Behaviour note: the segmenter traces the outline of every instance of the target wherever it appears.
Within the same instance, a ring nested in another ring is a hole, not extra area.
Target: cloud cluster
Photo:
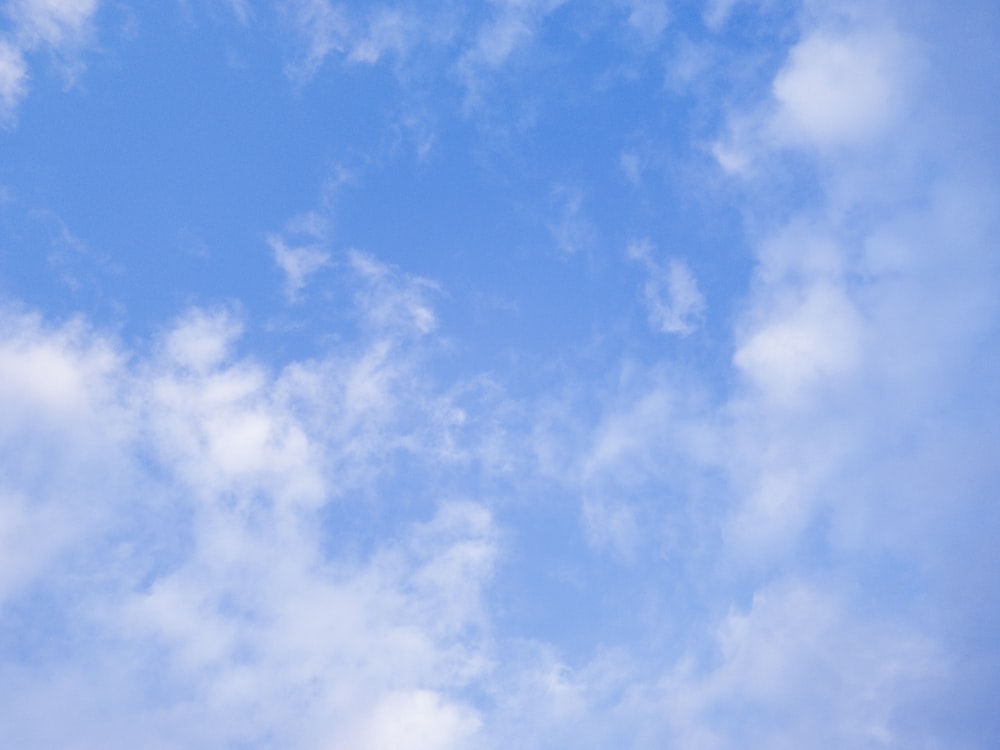
[[[954,718],[996,686],[997,649],[981,648],[974,686],[960,699],[951,692],[960,672],[970,668],[964,634],[995,626],[999,612],[973,604],[997,589],[981,575],[996,564],[987,540],[998,531],[989,496],[998,474],[983,447],[996,444],[995,410],[999,391],[982,364],[996,359],[998,267],[993,256],[999,217],[983,198],[996,195],[996,181],[967,170],[949,140],[914,123],[943,121],[943,103],[926,71],[940,61],[927,56],[928,44],[905,31],[907,15],[887,5],[866,12],[846,3],[830,12],[802,12],[799,33],[751,109],[733,111],[715,156],[743,193],[755,263],[750,286],[736,313],[732,354],[733,385],[720,400],[700,399],[680,378],[619,377],[575,460],[559,464],[583,495],[582,522],[592,543],[633,566],[639,558],[664,581],[679,575],[673,566],[657,567],[649,551],[677,553],[676,533],[701,535],[680,557],[689,565],[708,549],[716,565],[698,569],[716,581],[715,604],[740,591],[751,601],[699,620],[697,646],[654,679],[624,658],[620,685],[604,693],[581,675],[573,690],[584,737],[598,732],[581,717],[598,712],[629,746],[794,747],[812,742],[847,747],[903,747],[964,742],[970,747],[986,747],[993,724],[980,714],[973,729]],[[646,286],[645,297],[653,322],[678,331],[685,319],[680,291]],[[949,113],[948,121],[970,133],[982,114],[974,97]],[[634,245],[630,255],[652,269],[649,245]],[[771,200],[792,186],[807,191],[796,200]],[[716,470],[724,481],[706,496],[706,477]],[[823,572],[816,576],[788,575],[789,570]]]
[[[796,4],[793,31],[756,90],[736,92],[711,140],[725,189],[740,205],[752,267],[725,334],[707,330],[704,296],[687,262],[656,257],[651,241],[634,243],[627,254],[646,275],[626,303],[645,312],[655,335],[607,364],[561,349],[536,374],[459,376],[431,360],[446,324],[433,304],[442,286],[360,250],[333,251],[325,223],[308,213],[267,239],[289,303],[301,301],[311,280],[339,277],[354,328],[331,335],[318,353],[277,363],[248,352],[250,317],[232,305],[187,308],[147,341],[128,342],[81,319],[57,323],[10,305],[0,313],[0,723],[16,747],[262,747],[430,750],[525,747],[882,748],[990,746],[1000,671],[995,497],[1000,299],[996,173],[967,166],[993,146],[972,140],[981,101],[942,96],[929,72],[941,61],[901,3]],[[362,64],[405,55],[429,29],[409,7],[353,11],[325,0],[286,0],[278,13],[302,45],[290,72],[305,81],[335,55]],[[569,0],[503,0],[433,33],[449,50],[447,67],[468,93],[544,39],[541,31]],[[0,41],[0,100],[9,119],[24,95],[30,53],[75,49],[87,36],[97,4],[21,1],[4,5],[13,29]],[[551,192],[558,219],[549,227],[567,265],[600,243],[582,187]],[[616,4],[617,19],[654,38],[670,28],[665,4],[644,0]],[[587,601],[548,630],[521,623],[514,599],[556,609],[575,595]],[[720,0],[707,5],[705,34],[728,33],[727,18],[763,4]],[[632,160],[620,162],[637,191],[650,183]],[[230,2],[241,23],[253,21],[250,3]],[[566,547],[574,569],[553,572]],[[523,540],[535,531],[545,538],[534,553]]]
[[[242,325],[233,311],[193,309],[171,324],[147,353],[132,350],[78,322],[53,326],[28,313],[5,312],[0,360],[4,460],[0,608],[6,622],[39,613],[61,599],[42,634],[24,632],[4,642],[2,722],[23,747],[112,745],[128,741],[154,747],[279,743],[285,746],[438,749],[461,747],[481,723],[476,709],[455,694],[490,664],[488,629],[479,594],[491,574],[498,544],[490,512],[472,501],[435,499],[425,520],[403,521],[376,536],[370,549],[357,549],[358,537],[336,527],[366,510],[362,498],[383,481],[397,452],[433,453],[440,405],[420,390],[395,342],[428,326],[413,290],[388,267],[358,258],[359,288],[374,317],[370,347],[318,361],[294,362],[276,373],[237,353]],[[55,651],[35,654],[35,636],[44,638]],[[391,514],[393,499],[376,497],[372,500]]]

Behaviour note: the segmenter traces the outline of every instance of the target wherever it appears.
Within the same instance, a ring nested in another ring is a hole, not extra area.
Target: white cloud
[[[635,560],[642,538],[634,507],[627,502],[610,499],[590,498],[584,501],[582,514],[585,533],[590,544],[596,548],[610,550],[614,556],[623,561],[630,562]]]
[[[335,52],[342,52],[346,49],[350,36],[350,26],[345,9],[327,0],[285,0],[281,7],[289,25],[302,41],[304,49],[301,59],[287,68],[290,75],[302,81],[308,80],[320,69],[329,55]]]
[[[733,362],[760,388],[767,398],[779,403],[795,402],[803,396],[803,391],[813,385],[849,375],[858,364],[864,325],[857,311],[843,290],[829,284],[818,284],[797,292],[802,298],[779,302],[780,308],[768,319],[760,321],[739,345]]]
[[[353,250],[348,253],[349,266],[366,282],[357,295],[358,307],[368,324],[381,331],[395,335],[428,334],[437,326],[436,316],[427,299],[428,293],[437,288],[434,283],[424,278],[399,274],[391,267],[360,251]]]
[[[332,55],[343,55],[342,59],[349,63],[372,65],[390,58],[405,60],[415,48],[426,42],[443,45],[451,41],[453,22],[446,7],[432,12],[419,12],[403,7],[378,6],[362,9],[329,0],[285,0],[282,6],[285,23],[298,38],[300,49],[299,57],[287,67],[288,73],[301,82],[311,79]]]
[[[285,274],[284,293],[289,302],[295,302],[311,276],[331,264],[330,253],[322,249],[322,245],[318,244],[299,246],[289,246],[284,239],[274,234],[267,239],[272,249],[275,262]]]
[[[549,229],[558,250],[565,255],[573,255],[585,248],[592,239],[593,229],[583,209],[584,197],[583,191],[576,187],[559,186],[552,191],[552,200],[556,216],[549,224]]]
[[[253,16],[253,8],[251,0],[224,0],[230,9],[239,22],[243,24],[247,24]]]
[[[27,93],[27,85],[28,69],[21,49],[4,40],[0,40],[0,121],[9,122],[18,105]]]
[[[79,320],[51,330],[37,317],[4,310],[0,317],[0,405],[0,457],[0,538],[0,609],[60,561],[65,561],[83,539],[106,528],[116,503],[114,498],[133,471],[132,463],[122,447],[134,434],[134,421],[119,400],[129,392],[119,376],[124,361],[110,341],[94,335]],[[77,499],[76,483],[88,484],[96,493],[108,493],[109,501],[93,507]]]
[[[17,35],[25,46],[30,49],[42,44],[58,49],[79,44],[89,31],[89,25],[98,9],[98,0],[10,0],[7,4],[6,13],[14,22]]]
[[[686,335],[695,331],[704,312],[705,300],[689,267],[682,259],[671,259],[663,266],[652,257],[652,245],[647,241],[631,243],[627,254],[644,265],[649,277],[642,288],[651,326],[664,333]]]
[[[621,152],[619,159],[619,166],[631,185],[637,188],[641,183],[644,164],[638,154],[629,151]]]
[[[846,34],[820,29],[807,35],[791,49],[787,62],[774,79],[773,93],[777,108],[771,126],[779,139],[824,147],[862,143],[884,134],[900,118],[906,95],[906,46],[901,36],[892,30],[857,30]]]
[[[452,748],[476,731],[479,723],[475,711],[447,695],[479,672],[483,663],[469,628],[477,610],[477,588],[489,573],[491,558],[490,522],[477,507],[446,507],[431,524],[440,532],[429,540],[419,527],[398,546],[386,545],[367,561],[345,565],[322,559],[309,519],[286,516],[280,506],[245,509],[217,505],[198,513],[195,554],[182,567],[126,602],[126,635],[141,644],[166,647],[175,675],[204,705],[191,716],[193,735],[212,727],[220,739],[279,737],[286,743],[307,747],[324,746],[381,747],[390,737],[399,748]],[[472,548],[481,551],[472,560],[464,550]]]
[[[952,135],[939,127],[943,101],[926,75],[940,49],[912,36],[912,18],[903,13],[898,27],[874,10],[851,4],[849,13],[826,10],[803,14],[807,26],[769,87],[772,99],[765,109],[733,114],[719,151],[740,174],[754,231],[755,276],[736,320],[733,362],[744,383],[730,397],[721,444],[731,449],[721,462],[732,483],[732,500],[721,525],[727,553],[746,565],[792,564],[825,543],[850,556],[840,544],[892,550],[912,562],[948,552],[930,553],[933,528],[960,492],[950,487],[966,476],[989,476],[972,444],[991,442],[994,429],[973,418],[971,402],[993,403],[995,388],[985,384],[974,362],[995,348],[996,270],[990,251],[997,228],[996,212],[982,203],[997,187],[970,174],[946,144]],[[792,185],[809,187],[798,199],[782,193]],[[970,488],[961,501],[976,504],[981,493]],[[970,113],[983,106],[969,98],[964,103]],[[932,455],[950,457],[941,464]]]
[[[562,3],[545,0],[530,0],[526,2],[509,2],[502,0],[494,4],[496,11],[492,20],[481,28],[477,34],[475,46],[467,54],[467,62],[490,67],[497,67],[505,63],[515,50],[529,40],[535,32],[536,26],[548,11]]]
[[[406,750],[445,750],[465,747],[480,726],[480,722],[472,711],[447,703],[438,695],[430,691],[418,690],[407,693],[391,693],[379,703],[361,734],[351,739],[350,746],[362,750],[381,750],[385,748],[402,748]]]
[[[744,2],[746,0],[707,0],[703,16],[706,25],[713,30],[720,30],[726,23],[734,10],[740,2]]]
[[[375,11],[367,20],[367,29],[365,34],[355,41],[348,56],[348,61],[374,64],[390,52],[403,56],[416,39],[418,34],[417,22],[414,17],[407,15],[400,9],[381,8]]]
[[[494,7],[489,19],[476,32],[474,44],[465,50],[458,60],[458,68],[465,82],[467,90],[466,107],[476,103],[480,96],[486,76],[516,60],[521,52],[528,48],[541,26],[549,15],[565,4],[566,0],[495,0],[490,4]]]
[[[490,663],[480,593],[491,575],[497,548],[493,519],[485,508],[472,502],[437,503],[426,522],[400,524],[363,553],[339,541],[341,530],[324,519],[323,508],[364,486],[373,488],[388,471],[389,457],[403,449],[428,457],[434,452],[442,397],[421,394],[403,354],[381,340],[382,327],[361,351],[294,363],[275,374],[234,352],[241,325],[232,312],[188,311],[169,328],[149,355],[127,350],[76,322],[53,328],[30,315],[5,314],[0,359],[0,572],[0,607],[25,606],[54,589],[62,600],[47,636],[64,645],[56,666],[41,656],[36,670],[22,675],[6,665],[0,721],[28,743],[114,745],[143,725],[144,746],[214,747],[235,742],[277,741],[288,747],[351,746],[442,750],[466,746],[481,725],[478,711],[455,697],[455,691],[480,676]],[[378,306],[398,310],[380,325],[392,326],[414,301],[391,269],[368,260]],[[61,713],[59,727],[40,728],[32,722],[48,710]],[[406,441],[409,432],[424,432],[424,440]],[[377,500],[391,510],[393,497]],[[72,710],[82,699],[90,710]]]
[[[310,359],[270,366],[239,354],[242,321],[231,311],[191,310],[170,324],[148,354],[74,322],[54,326],[28,314],[5,313],[0,330],[0,606],[17,615],[38,606],[40,634],[17,632],[0,680],[0,722],[31,746],[217,747],[231,745],[436,749],[474,747],[951,747],[949,728],[913,722],[934,707],[944,714],[969,697],[987,704],[996,691],[957,686],[979,653],[961,628],[994,631],[995,510],[997,388],[989,370],[997,344],[996,186],[958,178],[941,154],[907,130],[907,157],[934,161],[934,178],[901,195],[887,134],[901,121],[895,32],[821,26],[804,34],[775,79],[767,112],[751,115],[745,142],[731,142],[734,169],[793,145],[820,174],[807,211],[747,203],[757,266],[737,320],[731,370],[692,372],[718,395],[709,400],[666,363],[613,365],[605,385],[580,386],[574,401],[564,378],[537,399],[550,409],[512,406],[484,384],[436,391],[418,369],[422,345],[436,328],[432,284],[355,250],[344,255],[362,329],[359,338]],[[636,588],[669,591],[678,606],[655,621],[655,635],[595,655],[526,642],[495,641],[498,624],[482,600],[500,549],[494,517],[479,501],[442,502],[437,479],[482,446],[495,447],[474,486],[493,489],[500,473],[519,502],[555,485],[583,499],[581,517],[589,542],[636,564]],[[689,268],[638,242],[629,252],[646,270],[645,300],[653,327],[681,335],[697,328],[705,303]],[[528,25],[497,28],[478,65],[507,64],[537,30],[537,3],[509,3],[496,10]],[[281,239],[289,284],[296,291],[326,260],[318,246]],[[391,23],[370,44],[320,43],[319,61],[336,48],[372,62],[401,44]],[[690,532],[690,556],[661,565],[647,553],[656,537]],[[580,219],[580,192],[556,195],[561,218]],[[321,238],[322,222],[308,214],[286,231]],[[823,570],[812,580],[772,575],[804,566]],[[869,142],[888,146],[864,152],[865,170],[847,152]],[[873,78],[854,85],[858,61],[872,66]],[[748,169],[750,193],[772,185]],[[562,245],[580,247],[570,221]]]
[[[628,21],[629,26],[636,32],[648,43],[652,42],[660,37],[670,21],[670,14],[668,4],[663,0],[628,0],[628,6],[629,10]]]
[[[683,664],[663,685],[667,713],[673,726],[673,740],[681,745],[723,749],[743,747],[793,748],[812,743],[843,747],[903,747],[916,738],[898,719],[899,712],[918,701],[944,674],[944,666],[933,644],[901,623],[862,617],[841,594],[808,582],[790,580],[773,584],[756,592],[747,612],[733,610],[722,622],[718,632],[719,663],[700,677],[692,664]]]
[[[789,49],[786,59],[770,83],[770,91],[763,104],[730,112],[726,133],[709,147],[721,167],[730,174],[749,177],[770,172],[762,167],[766,159],[787,150],[806,150],[833,159],[847,152],[861,152],[882,144],[913,116],[915,81],[919,78],[923,64],[917,53],[919,45],[889,24],[864,14],[845,12],[840,15],[833,11],[803,28],[801,38]]]
[[[205,373],[219,367],[229,358],[233,344],[242,332],[242,326],[233,315],[224,311],[209,313],[195,308],[179,319],[166,337],[165,350],[170,362],[182,368],[191,370],[197,373]]]
[[[78,64],[77,57],[92,35],[92,21],[98,10],[98,0],[11,0],[3,7],[3,13],[11,22],[4,39],[0,37],[0,124],[11,125],[15,122],[18,105],[27,94],[29,75],[27,56],[42,51],[49,52],[62,62],[62,71],[71,81]]]

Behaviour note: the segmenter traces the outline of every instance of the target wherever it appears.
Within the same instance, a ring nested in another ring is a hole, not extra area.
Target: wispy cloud
[[[577,186],[560,186],[554,188],[551,193],[552,212],[556,215],[547,224],[557,250],[566,256],[573,255],[588,247],[594,240],[594,228],[584,209],[585,192]]]
[[[667,27],[670,20],[670,12],[668,3],[663,0],[629,0],[627,22],[630,27],[639,34],[646,43],[651,43],[659,39]]]
[[[628,251],[629,257],[643,265],[649,277],[642,288],[651,326],[665,333],[688,335],[696,329],[705,309],[704,298],[690,269],[685,262],[679,259],[671,259],[664,265],[654,260],[652,244],[644,240],[630,244]]]
[[[93,20],[99,8],[98,0],[67,0],[63,2],[50,2],[46,0],[12,0],[4,5],[2,12],[9,20],[10,26],[0,40],[0,124],[11,126],[15,123],[18,106],[28,92],[29,70],[27,58],[36,52],[47,52],[62,61],[63,72],[71,79],[78,64],[77,57],[93,34]]]
[[[285,24],[298,40],[297,53],[286,69],[289,75],[301,84],[316,75],[332,56],[352,64],[374,65],[389,59],[405,61],[413,50],[426,43],[438,46],[450,44],[453,33],[447,8],[417,11],[404,5],[357,7],[334,3],[329,0],[286,0],[281,6]]]
[[[274,260],[285,275],[285,296],[291,302],[296,301],[310,277],[325,267],[329,266],[331,261],[330,253],[323,249],[319,244],[296,246],[289,246],[282,237],[273,235],[268,238],[268,243],[272,249]]]
[[[302,41],[302,52],[300,58],[289,65],[287,71],[292,77],[303,82],[314,76],[331,53],[344,51],[348,43],[350,27],[346,10],[341,6],[333,4],[330,0],[287,0],[280,7],[286,21],[293,31]]]

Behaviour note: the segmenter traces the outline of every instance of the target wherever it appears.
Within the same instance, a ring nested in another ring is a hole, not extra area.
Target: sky
[[[704,750],[804,748],[988,750],[1000,742],[1000,246],[1000,6],[990,0],[396,0],[338,3],[333,0],[0,0],[0,745],[19,749],[468,750],[595,748]]]

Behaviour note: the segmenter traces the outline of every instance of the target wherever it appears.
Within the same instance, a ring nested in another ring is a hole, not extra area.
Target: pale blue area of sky
[[[316,748],[430,750],[477,748],[992,748],[1000,736],[997,482],[1000,404],[1000,201],[998,11],[988,2],[680,0],[509,0],[446,2],[0,0],[0,746],[16,748]]]

